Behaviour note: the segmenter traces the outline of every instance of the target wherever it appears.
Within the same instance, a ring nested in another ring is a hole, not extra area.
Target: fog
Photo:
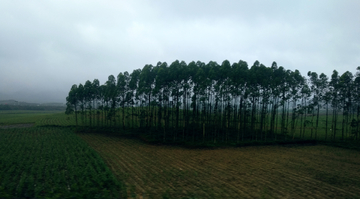
[[[99,79],[102,85],[108,77],[126,71],[131,72],[148,64],[156,65],[158,61],[170,63],[176,60],[188,62],[199,60],[203,62],[216,61],[220,63],[226,59],[232,63],[241,60],[247,61],[250,66],[257,60],[269,67],[274,60],[278,65],[291,70],[298,69],[304,77],[309,70],[330,75],[334,69],[341,74],[347,71],[354,73],[360,64],[360,16],[358,12],[360,2],[356,0],[330,1],[239,1],[202,0],[196,1],[135,0],[131,1],[97,1],[93,0],[73,1],[37,1],[3,0],[0,9],[0,100],[9,99],[31,102],[64,102],[67,94],[73,84],[83,83],[87,80]]]

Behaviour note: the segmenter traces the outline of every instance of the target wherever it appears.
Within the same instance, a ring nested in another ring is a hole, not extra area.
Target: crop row
[[[13,129],[0,130],[0,197],[19,198],[25,197],[30,198],[56,197],[60,198],[75,197],[102,197],[106,198],[119,196],[121,184],[112,174],[98,154],[85,143],[69,130],[58,128],[51,128],[37,127],[35,128]]]
[[[304,198],[310,197],[315,198],[352,198],[360,196],[360,173],[357,168],[360,164],[358,152],[354,151],[324,146],[296,147],[292,148],[275,146],[265,147],[234,148],[210,150],[197,150],[183,149],[175,147],[146,145],[137,140],[120,138],[91,134],[78,134],[100,153],[116,174],[123,178],[130,188],[129,193],[146,198],[165,196],[173,198],[182,197],[217,198]]]
[[[53,114],[46,117],[41,118],[41,119],[36,122],[37,126],[70,126],[75,125],[75,120],[72,118],[68,116],[63,113],[56,113],[58,114]]]

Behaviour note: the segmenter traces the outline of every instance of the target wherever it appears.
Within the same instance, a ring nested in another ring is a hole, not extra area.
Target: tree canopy
[[[293,71],[287,70],[273,62],[270,68],[257,61],[250,67],[244,60],[231,64],[227,59],[220,64],[212,61],[206,64],[200,61],[187,63],[177,60],[169,65],[165,62],[158,62],[155,66],[148,64],[141,69],[134,70],[131,74],[127,72],[120,72],[116,77],[111,74],[102,86],[97,78],[91,82],[89,80],[82,84],[72,86],[66,99],[67,103],[66,113],[75,115],[77,125],[92,126],[105,126],[120,127],[124,129],[137,129],[143,132],[149,137],[164,141],[217,142],[238,142],[246,140],[269,140],[303,138],[309,135],[311,139],[316,139],[320,136],[324,139],[351,139],[358,139],[360,115],[360,76],[359,72],[354,75],[348,71],[341,75],[335,70],[329,79],[325,74],[308,71],[308,79],[297,70]],[[81,124],[77,123],[79,116]]]

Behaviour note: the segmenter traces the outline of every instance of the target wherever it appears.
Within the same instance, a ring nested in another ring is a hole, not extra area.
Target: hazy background
[[[156,65],[158,61],[170,63],[177,59],[187,63],[198,60],[207,63],[211,60],[220,63],[226,59],[232,63],[241,60],[247,61],[250,66],[257,60],[269,67],[274,60],[279,65],[291,70],[299,69],[304,77],[309,70],[330,75],[334,69],[341,74],[347,70],[355,74],[357,66],[360,66],[360,0],[303,0],[299,1],[279,0],[272,1],[210,0],[136,0],[126,1],[104,0],[59,1],[39,0],[2,0],[0,4],[0,99],[12,99],[30,102],[64,102],[72,84],[77,84],[97,78],[102,85],[110,74],[117,76],[119,72],[127,71],[131,73],[134,69],[141,68],[146,64]]]

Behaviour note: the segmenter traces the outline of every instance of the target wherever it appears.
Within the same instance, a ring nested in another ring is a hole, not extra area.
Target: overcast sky
[[[99,79],[102,85],[110,74],[116,76],[121,72],[128,71],[129,73],[148,64],[156,65],[158,61],[170,63],[176,60],[188,62],[199,60],[203,62],[216,61],[220,64],[227,59],[232,63],[245,60],[250,66],[257,60],[269,67],[273,61],[287,69],[293,70],[298,69],[304,77],[309,70],[330,75],[334,69],[341,74],[347,70],[355,74],[357,66],[360,66],[360,0],[305,0],[301,1],[277,0],[255,0],[251,1],[233,0],[132,0],[125,1],[105,0],[58,0],[2,0],[0,4],[0,99],[17,98],[16,100],[36,102],[64,102],[71,85]]]

